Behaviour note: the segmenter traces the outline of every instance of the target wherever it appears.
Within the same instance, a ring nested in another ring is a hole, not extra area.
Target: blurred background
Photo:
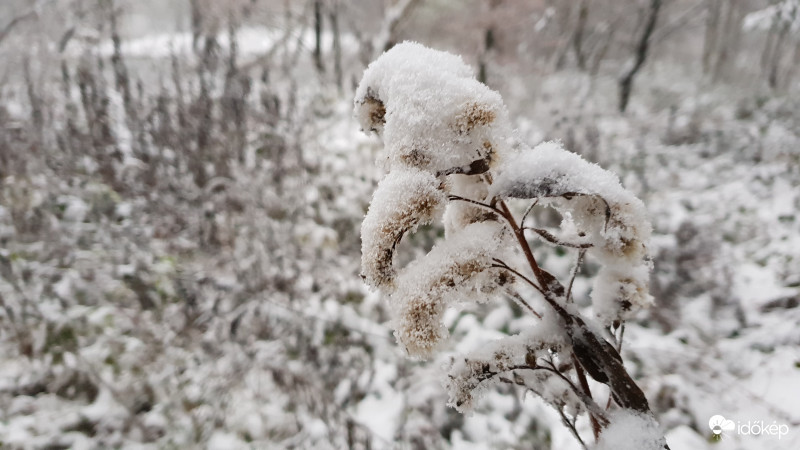
[[[506,300],[447,313],[452,338],[439,360],[422,363],[403,358],[388,327],[388,307],[360,280],[360,224],[383,167],[380,140],[362,134],[351,116],[353,92],[366,65],[392,45],[407,39],[462,55],[480,79],[502,94],[523,140],[533,145],[549,138],[612,171],[647,204],[654,226],[652,292],[658,304],[629,323],[622,352],[628,369],[644,389],[673,449],[800,449],[800,49],[800,1],[780,0],[1,0],[0,7],[0,440],[0,448],[51,449],[149,448],[580,449],[554,411],[534,397],[503,383],[487,388],[473,415],[464,416],[447,407],[440,366],[449,357],[536,323]],[[707,420],[716,413],[740,423],[788,424],[788,436],[726,434],[720,442],[713,442]],[[558,275],[567,275],[576,257],[572,252],[538,245],[539,262]],[[435,225],[405,239],[401,260],[424,253],[443,232]],[[589,260],[572,290],[585,307],[595,266]],[[556,227],[560,220],[551,210],[535,209],[537,224]]]

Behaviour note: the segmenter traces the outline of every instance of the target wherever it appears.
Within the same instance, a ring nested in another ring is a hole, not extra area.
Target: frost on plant
[[[652,230],[641,201],[621,186],[616,176],[549,141],[530,149],[515,136],[501,96],[476,80],[472,71],[459,57],[406,42],[383,54],[367,68],[355,96],[355,115],[364,131],[377,133],[384,141],[387,173],[378,185],[362,227],[362,275],[368,284],[384,293],[392,311],[396,338],[410,357],[426,360],[439,350],[449,334],[441,319],[446,309],[472,302],[484,302],[503,295],[513,298],[540,321],[536,327],[489,344],[471,354],[451,356],[445,383],[451,406],[467,412],[490,385],[501,380],[518,385],[538,395],[559,412],[565,425],[585,447],[575,425],[578,414],[588,413],[595,438],[610,436],[616,418],[636,414],[656,424],[646,398],[622,365],[615,333],[627,318],[653,302],[648,290],[650,265],[646,246]],[[528,239],[537,239],[576,251],[578,265],[586,255],[602,266],[593,283],[591,319],[572,303],[571,280],[565,284],[538,264]],[[403,267],[397,267],[394,250],[404,235],[442,218],[446,237],[427,254]],[[559,231],[553,232],[524,224],[527,214],[534,205],[553,207],[564,218]],[[586,375],[609,387],[611,400],[594,398]],[[519,218],[505,202],[511,198],[530,201],[529,209]],[[540,296],[545,306],[535,310],[525,296]]]
[[[497,249],[503,246],[506,233],[496,222],[478,222],[469,225],[435,247],[423,258],[410,264],[399,273],[396,291],[391,294],[392,308],[395,312],[394,326],[396,336],[410,356],[427,359],[447,335],[447,331],[440,319],[446,306],[465,301],[484,301],[496,290],[511,282],[511,276],[492,269],[492,258],[498,256]]]
[[[394,283],[395,271],[393,265],[394,248],[405,232],[412,231],[418,226],[431,223],[444,204],[445,198],[438,186],[439,182],[433,175],[413,168],[403,167],[389,173],[379,184],[371,203],[370,213],[362,225],[362,258],[363,274],[367,283],[374,287],[391,287]]]
[[[615,175],[573,153],[566,151],[557,143],[547,141],[528,152],[520,152],[508,158],[498,168],[500,173],[491,188],[491,194],[501,198],[536,198],[560,211],[565,219],[561,229],[568,231],[560,240],[585,247],[588,254],[594,257],[603,265],[593,285],[592,299],[595,313],[604,324],[609,325],[652,303],[648,288],[650,266],[645,245],[651,234],[651,228],[643,203],[631,193],[623,188]]]

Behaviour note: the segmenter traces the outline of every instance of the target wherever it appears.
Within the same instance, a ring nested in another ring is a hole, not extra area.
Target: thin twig
[[[514,291],[508,290],[505,292],[520,305],[527,309],[538,318],[542,320],[542,315],[537,312],[524,300],[520,294]]]
[[[556,236],[548,231],[544,229],[532,227],[522,227],[522,230],[531,230],[537,233],[541,237],[547,241],[555,245],[573,248],[577,248],[582,249],[590,248],[594,245],[590,243],[572,243],[564,241],[560,239]]]
[[[609,422],[603,411],[595,401],[588,395],[580,389],[563,373],[555,366],[551,356],[549,359],[545,360],[549,365],[551,367],[541,366],[537,366],[542,368],[555,374],[568,384],[568,385],[583,403],[591,417],[595,417],[595,419],[598,423],[598,426],[606,426]],[[577,368],[579,363],[578,363],[573,356],[573,365]]]
[[[489,267],[498,268],[502,268],[509,271],[518,276],[541,293],[544,294],[543,289],[531,280],[523,275],[519,272],[509,266],[501,260],[495,258],[492,260],[496,263]]]
[[[497,208],[491,205],[474,200],[456,195],[449,195],[447,200],[457,200],[462,201],[473,204],[480,207],[488,209],[500,215],[503,215],[503,212]]]
[[[619,330],[620,330],[619,337],[612,335],[615,339],[616,343],[616,348],[617,352],[621,355],[621,351],[624,334],[625,328],[625,324],[624,322],[620,325]],[[609,398],[606,407],[607,410],[611,405],[613,397],[613,392],[609,392]]]
[[[578,272],[579,272],[582,261],[586,252],[586,249],[581,249],[578,254],[578,257],[574,268],[571,274],[571,277],[567,289],[566,300],[568,304],[571,300],[571,293],[573,286],[574,281]]]
[[[588,398],[593,400],[590,387],[587,380],[584,370],[573,353],[572,358],[575,363],[574,365],[577,377],[581,387]],[[601,427],[599,422],[594,414],[589,413],[590,422],[595,440],[599,438]]]
[[[584,449],[584,450],[588,450],[588,448],[578,433],[576,428],[575,423],[569,420],[566,415],[561,408],[556,408],[558,411],[565,426],[570,430],[573,435],[579,442]]]
[[[508,207],[504,201],[499,201],[500,213],[506,220],[517,238],[519,244],[537,280],[542,287],[547,287],[547,279],[536,261],[536,260],[524,235],[524,231],[520,229],[515,220]]]
[[[573,382],[556,367],[553,360],[552,361],[552,355],[550,358],[545,360],[549,365],[549,367],[542,366],[547,370],[555,374],[568,384],[575,393],[582,397],[584,395]]]
[[[483,369],[485,370],[477,375],[478,385],[497,376],[501,375],[508,372],[512,372],[516,370],[545,370],[549,371],[549,368],[537,365],[532,366],[525,364],[520,364],[509,367],[504,370],[498,371],[493,371],[489,369]],[[524,384],[521,385],[525,386]]]
[[[538,204],[539,200],[538,197],[526,210],[523,215],[520,221],[520,225],[524,228],[524,224],[527,217],[534,207]]]

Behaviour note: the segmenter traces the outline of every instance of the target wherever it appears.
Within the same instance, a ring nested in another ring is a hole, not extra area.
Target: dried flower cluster
[[[480,393],[497,380],[526,387],[557,409],[577,439],[576,418],[581,411],[589,413],[596,439],[609,425],[612,415],[594,401],[585,374],[608,386],[617,406],[652,420],[647,400],[625,370],[618,352],[571,302],[571,291],[537,263],[525,234],[528,229],[552,244],[579,249],[578,265],[585,253],[602,265],[591,294],[594,314],[602,326],[614,328],[636,311],[653,303],[648,291],[650,263],[645,246],[652,232],[642,202],[621,186],[616,176],[549,141],[532,149],[519,141],[513,132],[501,96],[476,80],[471,70],[459,57],[406,42],[389,50],[368,67],[355,96],[355,113],[363,130],[377,132],[385,144],[387,176],[378,184],[362,227],[362,275],[369,285],[379,289],[390,301],[396,338],[410,357],[423,359],[431,357],[449,334],[441,319],[446,309],[457,304],[486,301],[501,292],[509,294],[542,320],[531,330],[490,343],[471,355],[451,357],[445,384],[450,397],[450,405],[463,412],[471,409]],[[398,269],[394,260],[395,247],[405,234],[436,220],[442,211],[446,237],[426,255]],[[558,233],[519,225],[504,200],[514,197],[555,208],[564,218]],[[525,283],[539,292],[548,307],[540,314],[521,298],[513,286]],[[656,428],[643,440],[665,446]]]
[[[481,207],[467,204],[448,204],[444,216],[447,227],[447,241],[434,249],[424,258],[397,272],[393,260],[395,247],[404,234],[423,224],[429,224],[444,209],[448,194],[483,199],[488,194],[487,183],[478,177],[465,175],[476,171],[485,173],[494,156],[493,142],[506,142],[502,137],[509,135],[507,113],[499,95],[474,79],[471,69],[456,56],[427,49],[418,44],[404,43],[388,52],[368,68],[356,95],[356,115],[363,129],[378,132],[386,145],[389,171],[376,190],[362,226],[362,274],[369,285],[380,289],[390,297],[396,315],[395,326],[398,339],[412,357],[427,358],[448,333],[441,322],[441,315],[448,304],[467,300],[472,292],[475,300],[487,299],[489,292],[511,280],[510,275],[490,269],[499,249],[509,247],[511,234],[499,224],[497,216]],[[431,71],[430,67],[442,67],[441,71]]]

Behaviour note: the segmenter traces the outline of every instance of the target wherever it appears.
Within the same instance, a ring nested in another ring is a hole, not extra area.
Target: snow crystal
[[[663,450],[667,445],[656,421],[653,417],[625,409],[609,413],[610,423],[601,433],[593,450]]]

